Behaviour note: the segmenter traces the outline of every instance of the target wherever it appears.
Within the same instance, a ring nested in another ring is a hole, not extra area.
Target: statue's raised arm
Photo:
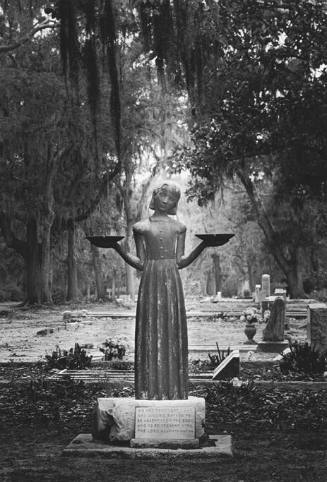
[[[126,263],[135,268],[142,271],[144,266],[144,259],[142,260],[138,255],[133,255],[125,250],[123,246],[122,246],[117,242],[111,247],[123,258]],[[137,240],[137,236],[134,234],[135,243],[137,247],[141,240]]]
[[[196,246],[186,257],[184,254],[185,248],[185,244],[186,230],[184,230],[178,237],[177,241],[176,258],[177,265],[179,269],[185,268],[191,264],[202,252],[206,248],[206,244],[203,242]]]

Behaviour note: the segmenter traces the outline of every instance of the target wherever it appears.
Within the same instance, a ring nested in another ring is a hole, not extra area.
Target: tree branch
[[[30,31],[15,42],[11,44],[7,45],[0,45],[0,54],[3,54],[14,50],[18,48],[24,44],[32,40],[36,33],[37,33],[43,30],[51,28],[56,28],[60,25],[58,23],[52,20],[48,19],[46,19],[40,23],[36,24]]]
[[[286,258],[279,247],[276,242],[276,232],[262,203],[256,192],[255,187],[251,181],[248,175],[239,168],[236,173],[241,182],[245,188],[250,200],[251,204],[255,211],[257,216],[258,223],[264,233],[265,237],[276,260],[279,265],[284,272],[288,271],[290,267],[290,263]]]
[[[73,218],[74,223],[75,222],[80,222],[86,220],[92,213],[96,208],[98,205],[102,197],[106,191],[107,185],[118,173],[121,167],[120,162],[119,165],[119,169],[117,164],[115,169],[111,172],[105,174],[101,182],[101,184],[98,191],[96,196],[91,202],[89,208]]]

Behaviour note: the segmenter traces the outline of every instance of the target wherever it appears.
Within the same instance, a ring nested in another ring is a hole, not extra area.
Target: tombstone
[[[324,303],[314,303],[308,305],[307,328],[307,335],[309,343],[316,349],[321,353],[327,352],[327,305]]]
[[[258,350],[262,351],[275,352],[280,352],[288,346],[288,341],[284,339],[285,311],[285,301],[281,298],[276,298],[272,305],[269,319],[266,327],[263,331],[263,340],[258,345]]]
[[[276,288],[274,292],[274,294],[275,296],[283,298],[285,301],[286,299],[286,290],[282,288]]]
[[[240,370],[240,359],[239,350],[233,350],[216,368],[213,373],[212,380],[218,380],[234,378],[239,376]]]
[[[263,274],[262,277],[262,294],[263,300],[267,297],[271,296],[270,295],[270,275],[266,274]]]
[[[266,327],[263,332],[263,341],[284,341],[284,334],[285,312],[285,301],[281,298],[276,298],[272,306],[269,320]]]
[[[261,299],[261,286],[260,284],[256,284],[255,287],[255,297],[254,295],[255,301],[256,303],[260,303]]]

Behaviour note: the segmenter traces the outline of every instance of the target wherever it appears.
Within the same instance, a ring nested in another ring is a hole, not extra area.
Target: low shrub
[[[120,360],[112,360],[114,361],[110,361],[109,365],[108,365],[111,370],[118,370],[125,371],[129,371],[134,369],[134,363]]]
[[[209,353],[208,352],[208,356],[210,360],[210,368],[214,369],[215,368],[227,357],[228,357],[231,352],[230,348],[229,346],[227,350],[223,350],[219,349],[219,347],[218,343],[216,343],[217,349],[217,354],[212,355]]]
[[[105,341],[99,349],[100,351],[104,353],[105,362],[106,361],[110,361],[114,359],[117,359],[122,360],[125,355],[126,351],[126,346],[118,339],[114,339],[110,338]]]
[[[88,356],[85,350],[80,347],[78,343],[76,343],[74,348],[71,348],[69,351],[65,350],[61,350],[59,346],[57,346],[55,351],[52,352],[52,355],[46,355],[46,369],[54,369],[54,368],[63,370],[64,369],[83,369],[91,367],[92,356]]]
[[[280,369],[283,374],[286,374],[290,372],[302,372],[308,374],[312,374],[323,373],[326,368],[326,356],[322,354],[314,347],[310,346],[308,342],[303,343],[296,341],[289,344],[290,351],[282,355],[282,360],[280,360]]]

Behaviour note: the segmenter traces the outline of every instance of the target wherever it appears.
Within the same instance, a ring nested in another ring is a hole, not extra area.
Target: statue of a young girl
[[[135,353],[135,399],[186,399],[188,395],[188,350],[187,327],[183,289],[178,269],[188,266],[202,251],[206,247],[203,241],[186,258],[184,254],[186,227],[182,223],[168,216],[176,214],[177,205],[180,197],[180,190],[177,185],[165,182],[160,188],[154,190],[150,206],[154,210],[154,214],[147,219],[136,223],[133,228],[136,246],[137,257],[125,252],[118,242],[114,247],[126,262],[143,272],[139,290],[136,318]]]

